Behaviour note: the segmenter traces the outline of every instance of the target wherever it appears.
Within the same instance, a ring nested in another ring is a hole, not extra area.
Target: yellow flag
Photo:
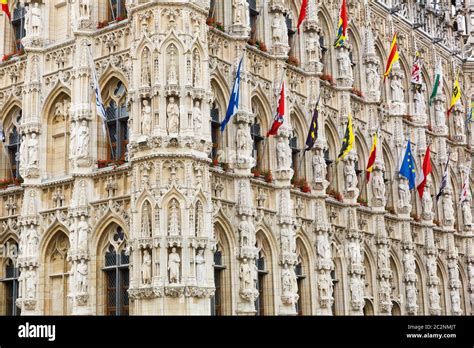
[[[450,107],[448,111],[448,118],[449,116],[449,115],[456,103],[460,100],[461,94],[458,77],[457,76],[454,84],[451,101]]]
[[[346,129],[344,138],[343,139],[341,148],[337,160],[343,159],[351,150],[353,147],[353,145],[355,138],[353,130],[352,119],[350,112],[348,115],[348,121]]]

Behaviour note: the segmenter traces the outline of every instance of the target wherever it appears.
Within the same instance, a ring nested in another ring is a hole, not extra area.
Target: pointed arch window
[[[213,160],[217,159],[222,139],[222,134],[220,130],[221,125],[220,116],[220,112],[218,104],[214,102],[211,109],[211,130],[212,146],[211,157]]]
[[[128,295],[129,281],[129,256],[123,248],[118,250],[115,245],[109,244],[104,256],[104,261],[102,270],[105,274],[106,292],[105,296],[106,308],[105,314],[111,316],[124,316],[129,314],[129,299]],[[123,230],[119,227],[116,227],[112,237],[113,240],[116,245],[120,245],[123,241],[125,237]]]
[[[302,262],[300,259],[298,263],[295,267],[295,272],[297,280],[297,286],[298,300],[296,304],[296,311],[299,316],[303,315],[303,283],[306,276],[303,271],[303,267]]]
[[[258,257],[255,262],[257,267],[257,289],[259,294],[255,302],[255,308],[257,312],[256,315],[258,316],[262,316],[266,314],[265,308],[267,304],[266,303],[267,300],[265,296],[266,289],[266,285],[265,283],[268,272],[266,269],[266,264],[264,255],[260,252]]]
[[[247,0],[249,7],[249,14],[251,31],[250,36],[250,40],[256,40],[257,38],[257,30],[258,26],[257,25],[258,17],[260,13],[257,8],[257,0]]]
[[[5,264],[4,275],[3,279],[0,280],[3,285],[5,297],[4,298],[5,309],[4,313],[8,316],[17,316],[21,314],[20,308],[16,306],[16,299],[18,298],[19,290],[19,284],[18,280],[19,276],[19,270],[12,259],[8,259]]]
[[[16,126],[13,126],[8,136],[7,141],[7,148],[9,164],[10,168],[6,168],[10,172],[8,176],[14,175],[12,179],[20,178],[19,169],[19,164],[20,158],[19,154],[21,142],[20,136]]]
[[[12,13],[12,18],[11,23],[13,30],[15,40],[14,44],[14,48],[17,52],[23,48],[21,41],[21,39],[25,37],[26,33],[25,28],[25,15],[26,11],[24,6],[22,6],[20,2],[18,2]]]
[[[223,294],[224,289],[223,284],[224,280],[223,278],[226,267],[224,264],[222,251],[218,247],[214,254],[214,271],[215,293],[211,300],[211,315],[218,316],[223,315],[223,306],[224,292]]]
[[[125,7],[126,0],[109,0],[109,12],[110,20],[121,20],[126,18],[127,17],[126,6]]]
[[[262,165],[262,159],[264,155],[263,152],[264,137],[261,134],[261,125],[258,118],[256,117],[255,116],[254,122],[251,126],[251,137],[253,141],[253,158],[255,159],[256,163],[254,168],[259,171],[263,170]]]
[[[127,93],[124,85],[121,81],[117,81],[109,90],[109,100],[106,104],[106,110],[107,128],[109,140],[108,141],[109,143],[107,147],[108,159],[113,161],[126,160],[127,146],[129,142],[129,131],[128,126],[129,114],[127,108]],[[102,128],[98,131],[103,133],[103,132]]]

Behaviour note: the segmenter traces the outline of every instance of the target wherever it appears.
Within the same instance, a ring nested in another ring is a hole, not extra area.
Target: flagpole
[[[110,133],[106,124],[106,121],[100,117],[102,119],[103,127],[104,134],[108,140],[110,148],[110,156],[112,159],[113,152],[113,148]],[[90,57],[91,65],[91,70],[94,69],[95,69],[93,56],[92,55],[91,44],[87,44]],[[98,80],[96,81],[97,85],[99,83]],[[116,157],[115,160],[118,160]],[[95,87],[98,88],[98,86]],[[103,116],[106,117],[106,115]]]

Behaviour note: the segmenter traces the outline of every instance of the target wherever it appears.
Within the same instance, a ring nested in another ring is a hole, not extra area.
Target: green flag
[[[436,96],[438,93],[439,88],[442,84],[442,67],[441,60],[439,60],[438,64],[435,71],[435,80],[433,86],[432,92],[429,99],[429,105],[431,105],[433,100]]]

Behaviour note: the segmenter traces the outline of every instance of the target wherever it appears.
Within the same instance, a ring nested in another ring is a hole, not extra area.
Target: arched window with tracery
[[[104,90],[106,94],[104,101],[106,112],[107,135],[103,134],[102,120],[98,119],[99,125],[98,129],[99,139],[107,139],[107,142],[99,141],[99,145],[105,152],[107,160],[118,161],[125,161],[127,158],[127,146],[129,142],[129,127],[128,129],[129,113],[127,107],[127,91],[125,86],[122,81],[114,78],[109,82]]]
[[[295,272],[297,280],[298,296],[298,300],[296,304],[297,315],[311,315],[311,295],[310,272],[311,274],[309,256],[306,248],[302,241],[298,238],[296,241],[297,263],[295,267]]]
[[[7,316],[16,316],[21,314],[20,308],[16,306],[16,300],[19,294],[19,284],[18,280],[19,276],[19,269],[16,267],[15,262],[12,258],[7,258],[4,264],[3,274],[0,280],[2,287],[2,295],[4,307],[2,313]]]
[[[47,146],[46,163],[48,176],[51,178],[64,176],[68,173],[69,167],[69,159],[70,151],[76,151],[76,146],[74,150],[70,148],[70,140],[71,132],[76,135],[76,143],[77,145],[79,136],[78,132],[82,131],[81,124],[70,121],[70,109],[71,99],[69,95],[65,93],[60,93],[49,106],[49,110],[47,114],[48,119],[47,140]],[[89,144],[80,145],[81,149],[77,149],[76,154],[82,151],[87,151]],[[89,139],[85,137],[86,141]]]
[[[113,225],[108,232],[108,242],[103,252],[102,264],[103,284],[102,288],[104,299],[104,314],[111,316],[123,316],[129,314],[129,299],[128,295],[129,281],[129,256],[125,246],[125,234],[122,228],[117,225]]]
[[[44,311],[46,315],[71,315],[71,305],[67,297],[69,290],[69,282],[70,264],[67,260],[67,254],[69,247],[69,240],[65,233],[59,230],[50,242],[46,250],[44,265],[45,274],[44,281],[45,285],[44,290]]]
[[[255,260],[257,269],[257,288],[259,295],[255,302],[256,315],[260,316],[267,315],[272,315],[274,311],[273,305],[272,307],[274,286],[272,279],[272,263],[270,247],[268,241],[262,231],[258,231],[257,234],[257,247],[260,250],[257,259]]]
[[[19,170],[21,136],[18,130],[18,126],[21,122],[22,111],[18,107],[14,107],[3,120],[1,131],[3,132],[2,145],[5,151],[1,151],[0,157],[1,159],[1,173],[2,179],[9,181],[20,177]]]
[[[231,280],[230,246],[227,238],[220,226],[215,225],[215,234],[217,242],[217,247],[214,253],[214,265],[213,263],[214,270],[215,292],[214,296],[211,299],[211,315],[219,316],[222,315],[232,315]]]

